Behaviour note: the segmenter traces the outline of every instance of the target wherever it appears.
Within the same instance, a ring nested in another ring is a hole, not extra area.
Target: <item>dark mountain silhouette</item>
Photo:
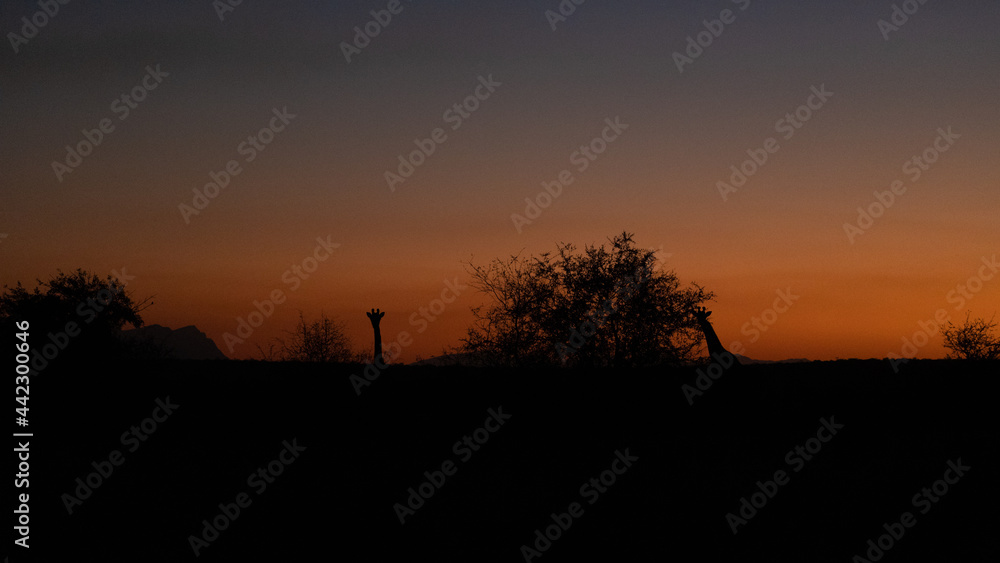
[[[122,340],[130,344],[150,345],[160,351],[166,356],[173,359],[198,360],[229,359],[206,334],[193,325],[189,325],[178,329],[173,329],[159,325],[148,325],[132,330],[122,331],[120,336]]]
[[[458,353],[449,353],[422,359],[406,364],[412,366],[452,366],[475,367],[482,367],[482,363],[474,353],[468,353],[460,352]]]

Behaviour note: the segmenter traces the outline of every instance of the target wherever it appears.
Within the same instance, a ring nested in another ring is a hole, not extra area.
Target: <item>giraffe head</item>
[[[692,311],[692,315],[698,323],[703,324],[708,322],[708,318],[712,313],[711,311],[707,311],[705,307],[695,307]]]
[[[371,322],[373,327],[378,328],[380,321],[385,313],[373,308],[370,312],[366,312],[367,317],[369,318]]]

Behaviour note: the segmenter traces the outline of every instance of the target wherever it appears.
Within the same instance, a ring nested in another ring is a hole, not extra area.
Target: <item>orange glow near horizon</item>
[[[136,297],[156,296],[144,321],[176,328],[195,324],[232,358],[250,358],[296,324],[300,313],[313,320],[322,312],[344,322],[355,349],[371,348],[372,333],[364,312],[375,307],[387,312],[380,328],[387,344],[406,331],[414,339],[397,361],[433,356],[458,345],[483,297],[469,287],[427,327],[410,319],[441,296],[446,283],[468,283],[464,262],[554,251],[558,243],[601,244],[624,231],[633,232],[639,247],[659,249],[663,267],[715,293],[712,322],[724,345],[741,342],[747,356],[761,360],[866,358],[898,353],[940,309],[959,325],[967,313],[988,319],[1000,309],[1000,277],[991,269],[1000,237],[997,153],[1000,114],[993,77],[1000,62],[993,5],[937,6],[923,10],[887,41],[876,28],[883,7],[845,8],[817,2],[769,8],[755,4],[682,74],[670,57],[715,9],[641,2],[634,6],[585,6],[554,33],[540,14],[478,14],[473,7],[413,7],[348,65],[339,47],[369,8],[325,7],[275,18],[263,8],[245,5],[225,24],[180,10],[174,18],[154,7],[135,7],[122,17],[142,33],[64,15],[15,55],[3,77],[5,127],[0,250],[0,283],[11,285],[81,268],[102,276],[127,267]],[[107,116],[116,128],[60,182],[51,165]],[[108,105],[135,86],[148,66],[160,63],[169,74],[124,121]],[[277,289],[287,298],[247,341],[229,350],[223,337]],[[438,127],[448,136],[392,191],[385,176]],[[251,162],[238,151],[239,144],[266,125],[281,107],[295,116]],[[520,233],[511,219],[566,169],[573,179]],[[181,210],[232,159],[242,168],[202,210],[186,217]],[[444,113],[471,94],[487,75],[501,84],[456,129]],[[718,185],[773,137],[775,148],[737,190],[721,195]],[[340,245],[294,288],[285,273],[314,254],[318,237]],[[584,168],[576,151],[599,137],[614,118],[628,125]],[[925,359],[945,356],[940,334],[933,335],[912,354]],[[779,122],[812,102],[809,118],[787,134]],[[849,234],[843,225],[858,223],[858,207],[877,210],[869,228]],[[784,312],[768,314],[781,290],[799,296]],[[933,161],[915,177],[911,160],[936,146]],[[111,57],[100,32],[127,46]],[[820,87],[833,93],[821,105],[809,97]]]

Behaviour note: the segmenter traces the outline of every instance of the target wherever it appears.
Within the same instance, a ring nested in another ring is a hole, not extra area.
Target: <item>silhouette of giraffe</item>
[[[385,313],[373,308],[370,312],[365,312],[371,322],[374,332],[373,363],[380,366],[384,364],[383,358],[382,343],[380,329],[380,321],[383,317]]]
[[[699,325],[705,337],[710,356],[715,357],[723,357],[727,355],[731,357],[735,364],[741,365],[735,355],[731,354],[722,344],[708,319],[712,312],[707,311],[705,307],[695,307],[692,314]]]

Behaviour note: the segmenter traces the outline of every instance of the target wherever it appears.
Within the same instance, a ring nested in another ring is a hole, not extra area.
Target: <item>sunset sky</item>
[[[82,268],[102,276],[126,269],[136,296],[156,295],[144,320],[174,328],[195,324],[232,358],[251,358],[269,339],[322,312],[345,321],[356,348],[372,346],[366,309],[382,308],[385,343],[408,331],[413,340],[398,359],[408,362],[458,344],[483,297],[468,287],[428,323],[416,321],[447,288],[470,281],[462,262],[554,250],[557,243],[599,244],[623,231],[634,232],[640,247],[659,249],[663,266],[717,294],[712,319],[723,344],[742,343],[748,356],[761,359],[887,357],[943,309],[959,325],[967,313],[988,319],[1000,309],[1000,220],[1000,4],[992,0],[899,2],[885,1],[587,1],[578,6],[554,0],[515,1],[244,1],[238,5],[202,2],[52,2],[50,17],[38,2],[3,1],[0,22],[7,43],[0,50],[0,283],[12,285]],[[228,348],[223,337],[277,289],[287,298],[245,343]],[[572,181],[528,224],[511,220],[565,170]],[[195,195],[229,166],[229,185],[200,204]],[[946,353],[938,333],[908,356],[936,358]],[[409,171],[399,165],[420,145],[434,149]],[[753,172],[740,187],[733,183],[733,165]],[[780,291],[798,296],[771,315]],[[859,220],[859,206],[879,217]],[[66,145],[88,152],[77,161]],[[336,248],[316,252],[319,239]]]

